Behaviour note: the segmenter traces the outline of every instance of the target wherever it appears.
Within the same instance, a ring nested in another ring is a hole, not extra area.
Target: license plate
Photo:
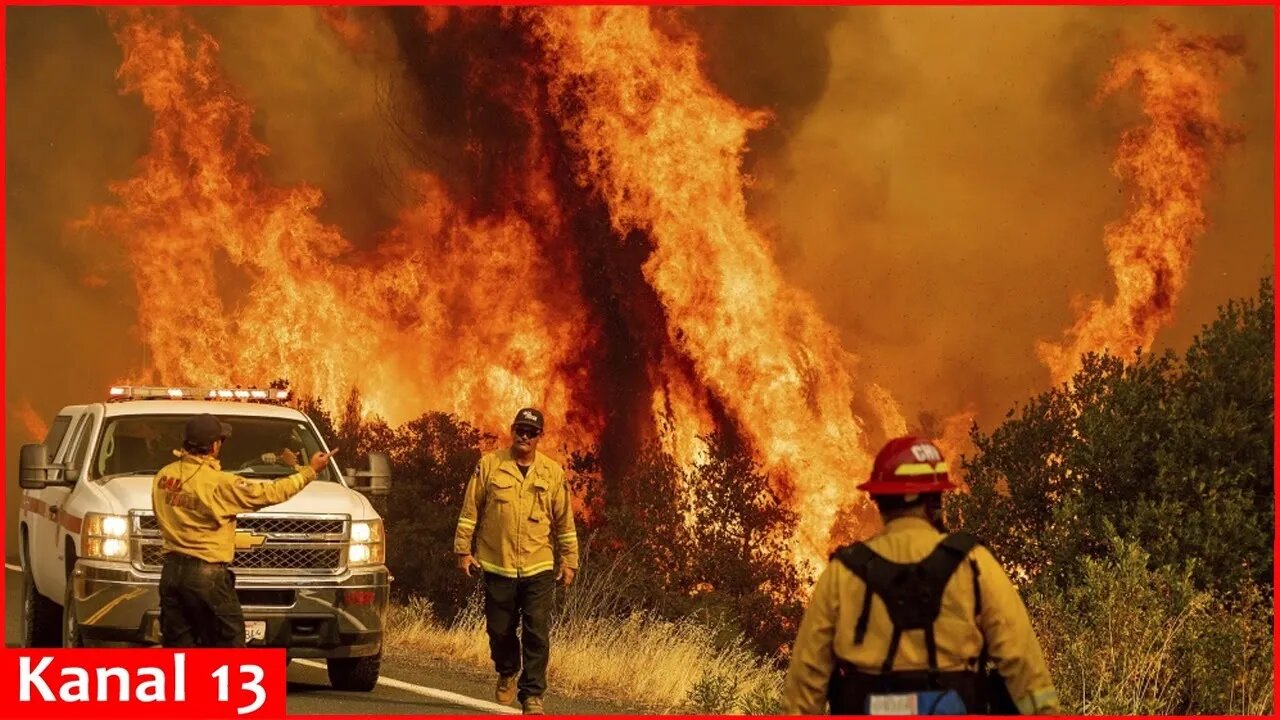
[[[255,640],[260,640],[265,641],[266,627],[266,621],[245,621],[245,632],[246,644]]]
[[[872,695],[868,698],[868,715],[886,715],[909,716],[918,714],[917,699],[916,693],[910,694]]]

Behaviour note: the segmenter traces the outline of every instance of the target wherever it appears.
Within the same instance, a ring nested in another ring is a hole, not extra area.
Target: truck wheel
[[[61,647],[61,627],[62,615],[61,608],[54,602],[40,594],[35,585],[32,573],[28,565],[24,567],[23,577],[24,599],[23,646],[29,648],[54,648]]]
[[[372,691],[376,685],[380,673],[381,651],[372,656],[353,658],[331,658],[327,660],[327,668],[331,684],[336,690],[351,691]]]
[[[62,648],[85,647],[78,623],[73,592],[73,583],[72,578],[68,576],[62,612],[61,625],[62,633],[61,638]]]

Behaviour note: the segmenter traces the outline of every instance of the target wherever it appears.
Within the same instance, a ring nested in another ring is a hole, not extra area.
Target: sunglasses
[[[517,426],[513,428],[514,434],[518,437],[523,437],[529,439],[534,439],[538,437],[542,434],[541,431],[536,429],[525,426]]]

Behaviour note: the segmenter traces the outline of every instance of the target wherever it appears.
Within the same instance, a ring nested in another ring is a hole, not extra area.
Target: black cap
[[[194,447],[207,448],[211,447],[213,442],[227,438],[231,436],[231,426],[219,420],[211,414],[201,414],[191,418],[186,425],[185,432],[185,443]]]
[[[517,413],[512,425],[523,425],[535,428],[539,431],[542,431],[544,426],[544,417],[541,411],[534,408],[523,408]]]

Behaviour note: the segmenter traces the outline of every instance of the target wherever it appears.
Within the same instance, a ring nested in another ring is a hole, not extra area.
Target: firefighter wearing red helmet
[[[1008,577],[991,553],[968,534],[940,532],[941,493],[953,489],[945,460],[932,441],[910,436],[891,440],[876,457],[870,479],[858,488],[870,494],[884,521],[883,530],[866,541],[841,548],[819,578],[798,633],[784,687],[784,707],[789,714],[821,714],[829,703],[831,714],[1058,714],[1060,709],[1056,691],[1023,602]]]

